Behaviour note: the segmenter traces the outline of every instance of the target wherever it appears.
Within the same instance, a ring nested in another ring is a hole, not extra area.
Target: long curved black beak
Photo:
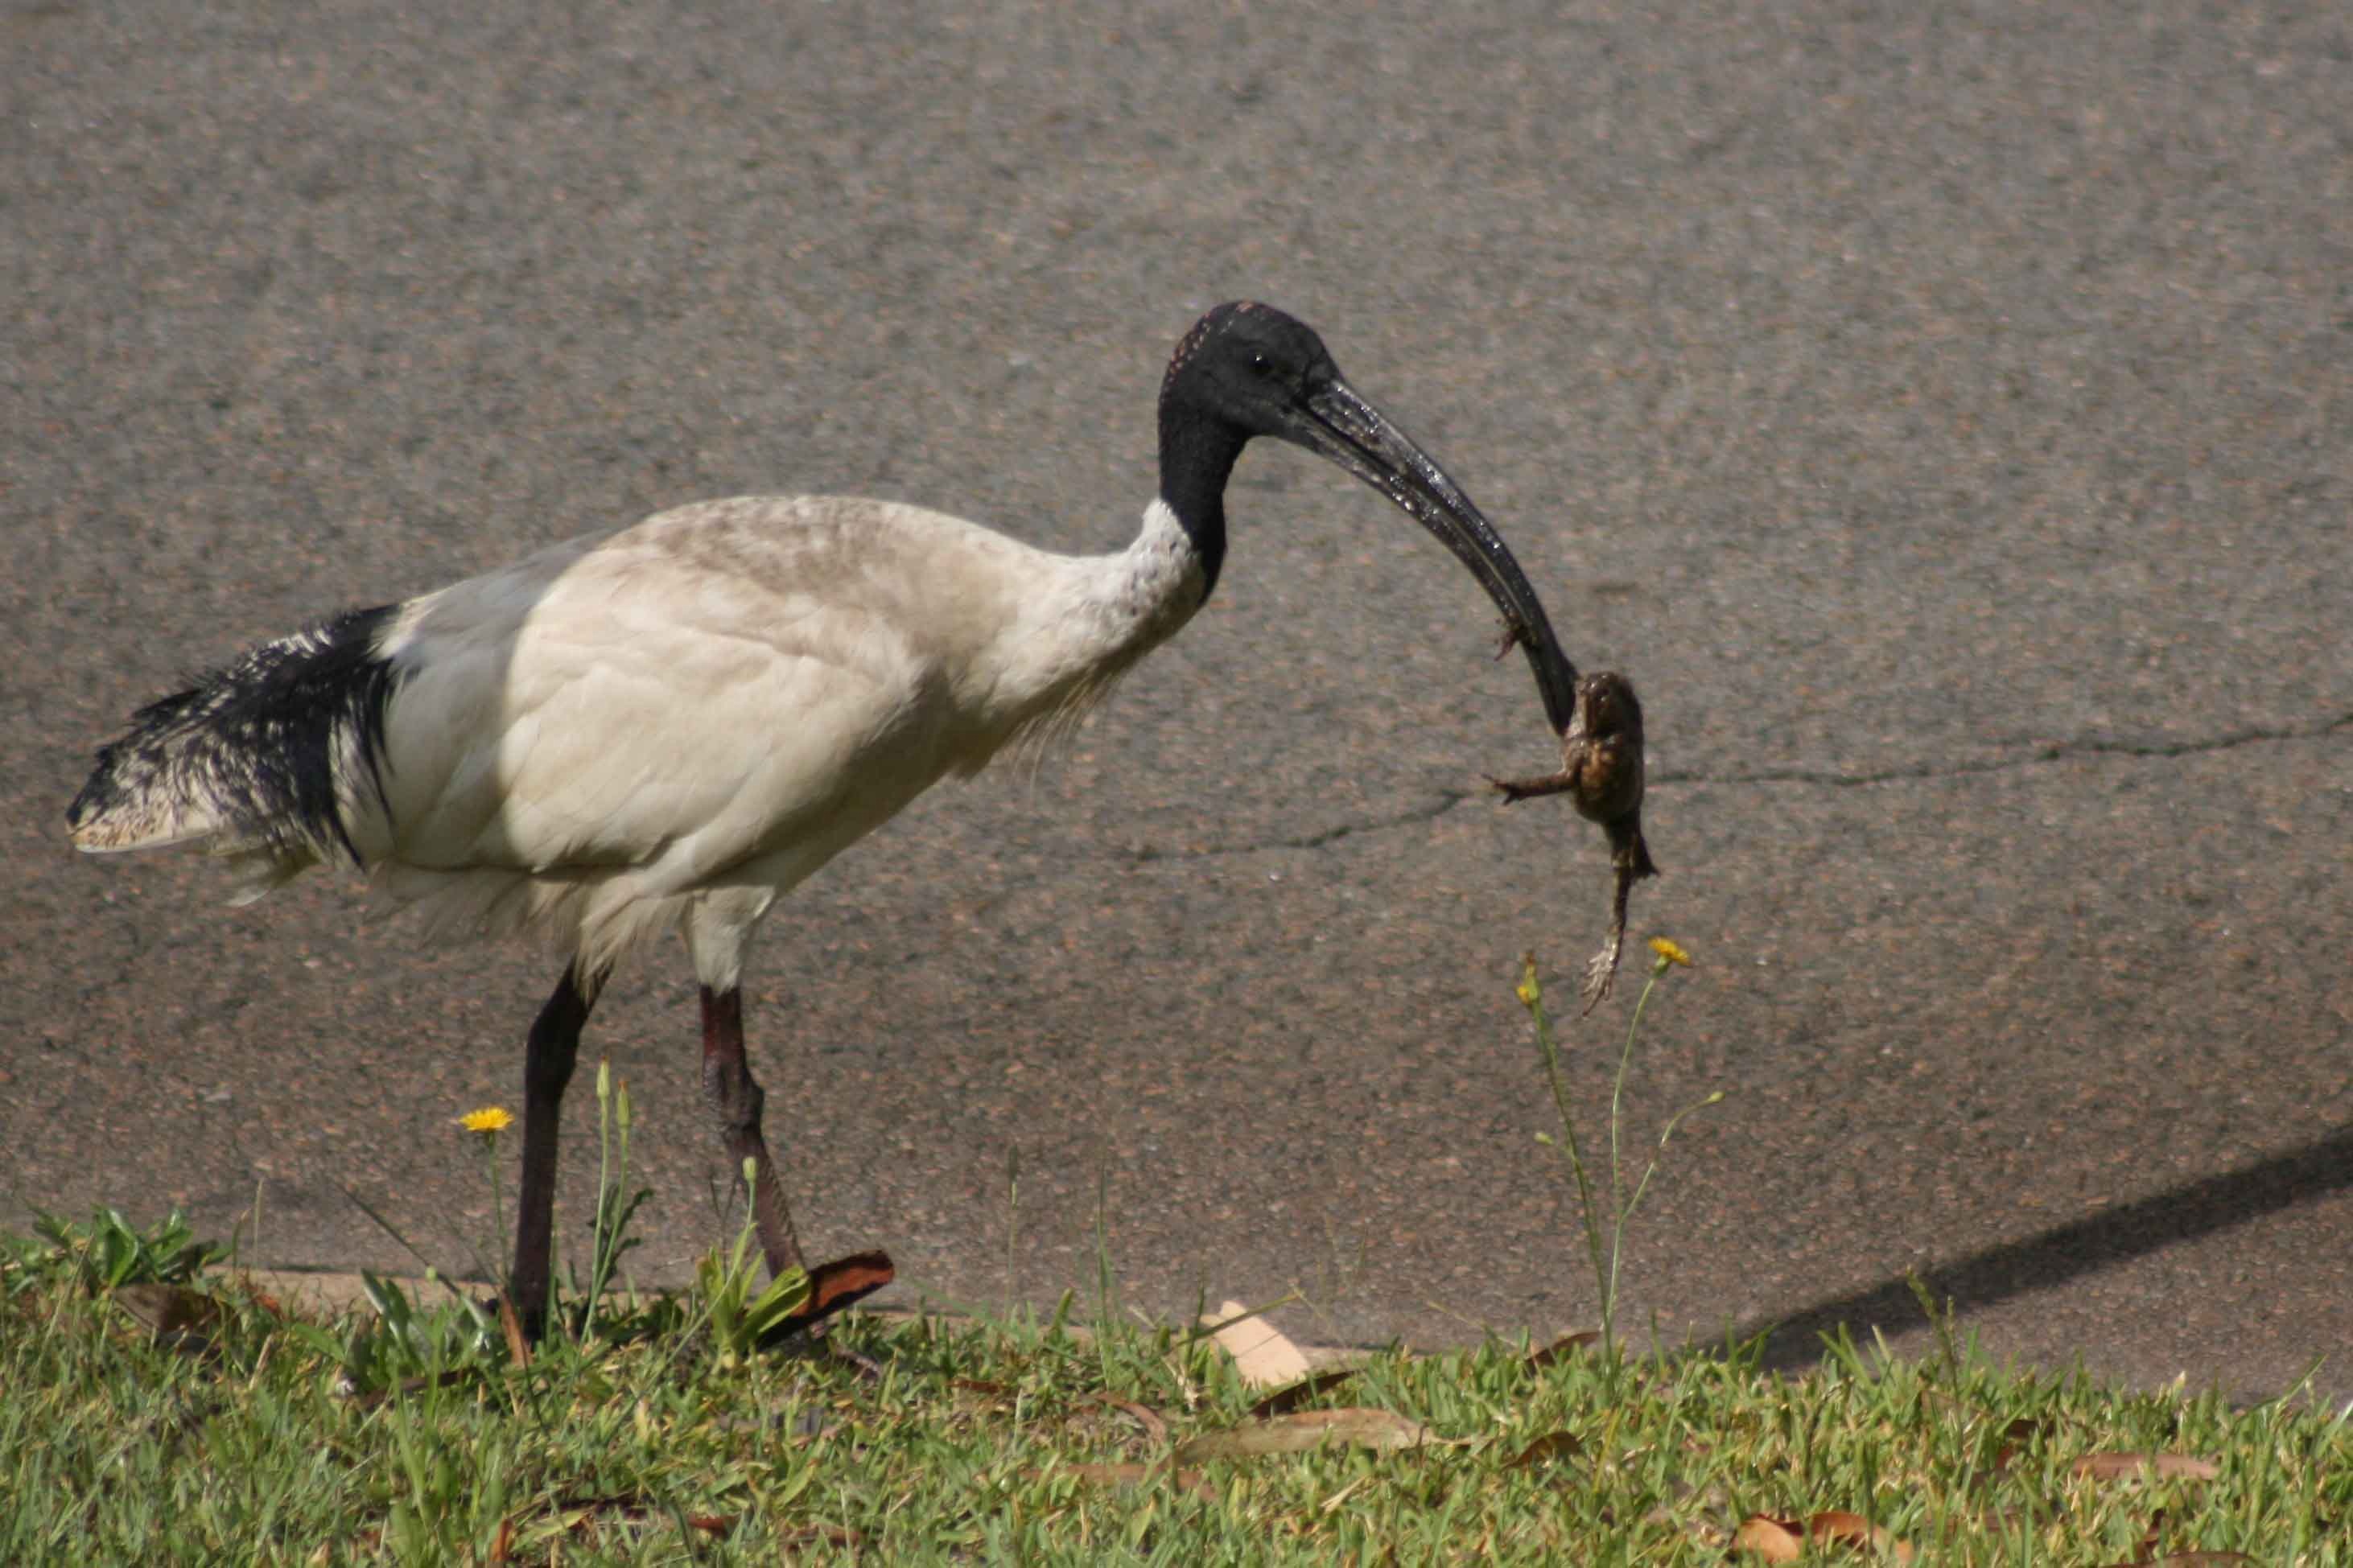
[[[1518,642],[1528,659],[1554,732],[1565,734],[1574,715],[1577,671],[1560,649],[1541,603],[1501,536],[1443,469],[1379,411],[1337,377],[1305,397],[1305,416],[1286,434],[1372,485],[1436,536],[1470,569],[1505,618],[1508,636]]]

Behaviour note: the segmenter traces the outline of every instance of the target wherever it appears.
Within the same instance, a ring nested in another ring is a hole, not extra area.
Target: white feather
[[[379,888],[422,910],[428,931],[446,937],[538,928],[593,971],[683,919],[705,984],[733,984],[744,941],[772,902],[945,774],[976,773],[1014,736],[1087,701],[1186,620],[1201,596],[1201,569],[1181,525],[1156,501],[1130,549],[1106,557],[1058,556],[948,516],[895,503],[831,498],[750,499],[688,505],[617,532],[575,540],[405,605],[379,640],[398,681],[384,719],[384,803],[345,788],[353,837]],[[303,868],[277,861],[248,869],[248,897]]]

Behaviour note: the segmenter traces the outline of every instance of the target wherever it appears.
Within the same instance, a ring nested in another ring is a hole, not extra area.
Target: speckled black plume
[[[362,774],[367,790],[382,799],[385,714],[397,680],[392,664],[377,651],[378,639],[398,605],[350,611],[262,647],[138,711],[128,732],[99,752],[95,769],[67,813],[76,843],[88,849],[111,849],[219,835],[236,848],[361,859],[345,811]]]

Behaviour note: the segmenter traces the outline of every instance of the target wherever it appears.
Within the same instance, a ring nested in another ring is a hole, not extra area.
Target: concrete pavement
[[[1156,377],[1177,332],[1217,299],[1263,296],[1319,326],[1346,373],[1446,461],[1513,542],[1575,659],[1631,675],[1650,716],[1654,881],[1635,913],[1698,958],[1654,1004],[1629,1094],[1648,1123],[1719,1087],[1728,1100],[1686,1124],[1630,1237],[1626,1311],[1675,1337],[1769,1327],[1788,1365],[1833,1321],[1917,1333],[1905,1271],[1919,1269],[1998,1353],[2273,1394],[2325,1354],[2322,1385],[2353,1391],[2353,661],[2342,631],[2353,608],[2353,25],[2327,8],[1826,5],[1240,7],[817,5],[8,5],[0,20],[0,1194],[11,1210],[185,1206],[220,1233],[261,1194],[260,1262],[400,1265],[346,1187],[454,1265],[489,1232],[489,1195],[449,1118],[516,1093],[522,1032],[555,967],[527,947],[437,952],[328,877],[236,911],[200,859],[81,860],[61,820],[93,748],[178,675],[341,605],[385,601],[678,500],[749,491],[843,490],[920,500],[1065,550],[1114,547],[1150,496]],[[979,1304],[1091,1283],[1099,1206],[1124,1292],[1156,1310],[1305,1289],[1299,1336],[1345,1342],[1580,1327],[1592,1303],[1514,979],[1533,947],[1563,989],[1599,935],[1607,859],[1567,809],[1488,805],[1477,775],[1550,766],[1524,669],[1491,662],[1493,616],[1464,574],[1378,498],[1293,452],[1253,449],[1230,497],[1234,548],[1214,604],[1045,767],[942,788],[778,910],[751,981],[753,1039],[813,1251],[887,1247],[913,1292]],[[637,1089],[650,1273],[681,1278],[717,1231],[689,970],[669,948],[618,977],[589,1035]],[[1578,1089],[1600,1093],[1630,994],[1572,1039]],[[594,1106],[577,1095],[565,1213],[585,1212]]]

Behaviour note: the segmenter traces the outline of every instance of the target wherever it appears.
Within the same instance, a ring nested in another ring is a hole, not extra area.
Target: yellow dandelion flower
[[[1671,964],[1688,966],[1693,963],[1689,953],[1672,940],[1662,936],[1654,936],[1649,940],[1649,946],[1661,959]]]
[[[490,1106],[475,1110],[457,1119],[459,1125],[469,1131],[488,1135],[496,1133],[512,1125],[514,1119],[503,1107]]]

